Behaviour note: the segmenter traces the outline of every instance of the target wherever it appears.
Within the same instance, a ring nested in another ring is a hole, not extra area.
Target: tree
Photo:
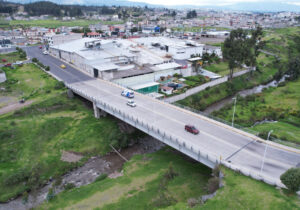
[[[284,173],[280,176],[280,179],[285,186],[290,190],[293,192],[300,190],[300,168],[290,168]]]
[[[251,38],[249,38],[246,40],[247,44],[247,49],[245,52],[245,63],[248,67],[249,65],[253,71],[256,70],[257,62],[257,57],[259,56],[260,52],[260,50],[264,47],[265,43],[265,42],[261,40],[263,35],[263,31],[261,27],[259,25],[256,29],[251,31]]]
[[[191,10],[193,11],[189,11],[187,14],[187,17],[185,18],[190,19],[197,17],[197,12],[195,10]]]
[[[288,66],[288,70],[287,72],[290,77],[290,78],[288,79],[293,80],[297,79],[300,75],[300,61],[299,57],[295,57],[290,59],[289,60]]]
[[[240,29],[232,30],[229,36],[224,42],[223,51],[223,55],[224,59],[228,61],[228,63],[230,71],[229,78],[231,80],[233,76],[234,69],[241,66],[244,62],[246,57],[249,55],[248,50],[249,52],[247,38],[247,33],[245,30],[238,28]]]

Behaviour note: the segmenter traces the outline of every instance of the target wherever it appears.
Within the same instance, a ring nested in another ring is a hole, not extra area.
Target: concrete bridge
[[[265,141],[253,135],[189,111],[138,93],[136,93],[134,99],[138,106],[133,108],[126,105],[127,99],[121,95],[122,87],[104,80],[93,79],[91,80],[67,84],[67,87],[75,93],[89,100],[93,103],[94,113],[97,118],[104,116],[108,113],[116,117],[150,135],[168,145],[211,168],[218,164],[222,164],[239,171],[246,175],[273,185],[282,186],[279,178],[281,174],[291,167],[295,167],[300,161],[300,151],[298,150],[274,143]],[[194,124],[200,131],[200,135],[194,135],[185,131],[184,124]],[[261,169],[264,153],[266,146],[268,147],[262,170]]]
[[[161,101],[156,100],[147,96],[136,93],[135,100],[137,107],[133,108],[126,105],[127,99],[121,95],[122,88],[109,82],[92,78],[66,63],[67,69],[62,69],[59,67],[62,62],[56,58],[49,56],[44,56],[37,47],[28,47],[26,49],[29,56],[38,58],[44,64],[51,67],[50,74],[60,81],[64,81],[67,87],[75,93],[91,101],[94,107],[95,116],[100,117],[104,116],[108,113],[126,122],[187,155],[211,168],[220,163],[234,170],[236,170],[246,175],[273,185],[283,186],[279,179],[281,174],[291,167],[296,167],[300,162],[300,151],[296,149],[288,147],[271,142],[267,142],[253,135],[189,111]],[[184,124],[194,124],[200,131],[200,135],[194,135],[186,132],[184,129]],[[266,154],[264,164],[262,164],[265,150]]]

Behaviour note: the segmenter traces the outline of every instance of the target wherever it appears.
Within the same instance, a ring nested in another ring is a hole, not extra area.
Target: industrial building
[[[53,55],[69,63],[73,64],[90,75],[114,82],[140,92],[145,93],[158,92],[159,83],[156,82],[163,77],[173,76],[175,74],[180,74],[184,76],[190,76],[192,73],[191,65],[185,61],[194,54],[202,55],[204,45],[189,41],[185,41],[163,37],[148,37],[144,38],[127,39],[105,40],[101,40],[97,38],[84,38],[57,45],[50,46],[49,52]]]

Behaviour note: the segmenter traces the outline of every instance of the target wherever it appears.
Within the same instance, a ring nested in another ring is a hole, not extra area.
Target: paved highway
[[[212,154],[219,158],[225,159],[236,165],[247,168],[260,174],[263,156],[266,144],[253,139],[251,135],[247,135],[220,123],[211,120],[205,117],[178,108],[174,106],[137,93],[134,99],[138,106],[133,108],[126,105],[127,99],[120,95],[122,88],[104,81],[92,78],[70,66],[63,70],[59,66],[62,62],[48,55],[42,55],[40,50],[36,47],[32,47],[28,49],[28,53],[31,57],[35,57],[45,64],[51,66],[51,72],[74,87],[79,89],[98,99],[132,115],[153,126],[158,128],[175,137],[182,140],[187,141],[195,146]],[[264,167],[262,173],[266,176],[274,178],[279,180],[281,174],[291,167],[296,167],[300,162],[300,151],[275,144],[270,144],[267,150]],[[183,129],[185,124],[194,124],[200,131],[200,135],[194,135],[187,132]]]

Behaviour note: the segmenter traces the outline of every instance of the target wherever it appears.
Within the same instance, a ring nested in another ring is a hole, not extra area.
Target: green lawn
[[[33,64],[25,64],[21,67],[15,67],[14,69],[8,68],[3,68],[6,74],[7,78],[6,82],[0,84],[0,88],[5,88],[5,91],[1,91],[1,96],[5,96],[13,98],[15,102],[19,99],[24,98],[28,100],[36,100],[34,101],[43,100],[52,94],[49,93],[55,93],[59,91],[59,86],[58,82],[52,79],[48,74],[44,73],[37,67]],[[0,102],[0,108],[2,105]]]
[[[107,178],[99,182],[95,182],[88,185],[58,194],[52,201],[43,204],[39,209],[60,209],[64,208],[73,209],[78,209],[82,208],[89,209],[138,209],[156,209],[165,207],[170,205],[172,206],[179,202],[185,202],[192,197],[198,197],[206,193],[205,187],[208,179],[210,176],[211,170],[199,163],[191,162],[178,153],[174,153],[172,149],[166,148],[153,154],[141,155],[137,155],[124,165],[124,175],[115,179]],[[178,176],[166,183],[166,189],[162,189],[161,186],[164,175],[169,167],[170,162]],[[165,198],[168,198],[169,202],[167,204],[166,199],[158,200],[163,191]]]
[[[51,28],[55,28],[63,26],[73,27],[71,26],[87,27],[91,24],[95,24],[100,23],[110,25],[120,24],[123,22],[119,21],[111,21],[91,20],[73,20],[67,21],[48,19],[50,20],[33,20],[29,21],[21,20],[14,20],[10,21],[10,25],[13,26],[19,26],[21,25],[27,27],[37,26]]]
[[[28,64],[16,69],[6,69],[8,81],[0,85],[6,88],[6,92],[0,96],[11,97],[27,96],[26,98],[35,101],[30,106],[14,112],[0,115],[0,201],[2,202],[21,194],[27,190],[34,189],[44,184],[50,177],[62,175],[85,161],[92,155],[102,155],[107,153],[110,149],[109,144],[113,144],[117,147],[126,145],[129,139],[136,139],[140,133],[127,134],[120,132],[116,119],[109,117],[98,119],[94,118],[92,109],[87,109],[86,105],[78,99],[68,99],[66,95],[66,90],[60,86],[58,82],[32,64]],[[82,153],[84,157],[80,163],[67,163],[60,160],[63,150]]]
[[[0,64],[9,63],[14,63],[14,62],[23,60],[25,59],[20,58],[20,54],[17,52],[11,52],[13,53],[1,54],[0,55]],[[2,59],[6,59],[7,60],[6,62],[2,62]]]
[[[212,72],[216,73],[222,76],[228,75],[229,73],[229,71],[228,62],[222,62],[218,63],[215,63],[204,67],[204,69],[205,69]]]

